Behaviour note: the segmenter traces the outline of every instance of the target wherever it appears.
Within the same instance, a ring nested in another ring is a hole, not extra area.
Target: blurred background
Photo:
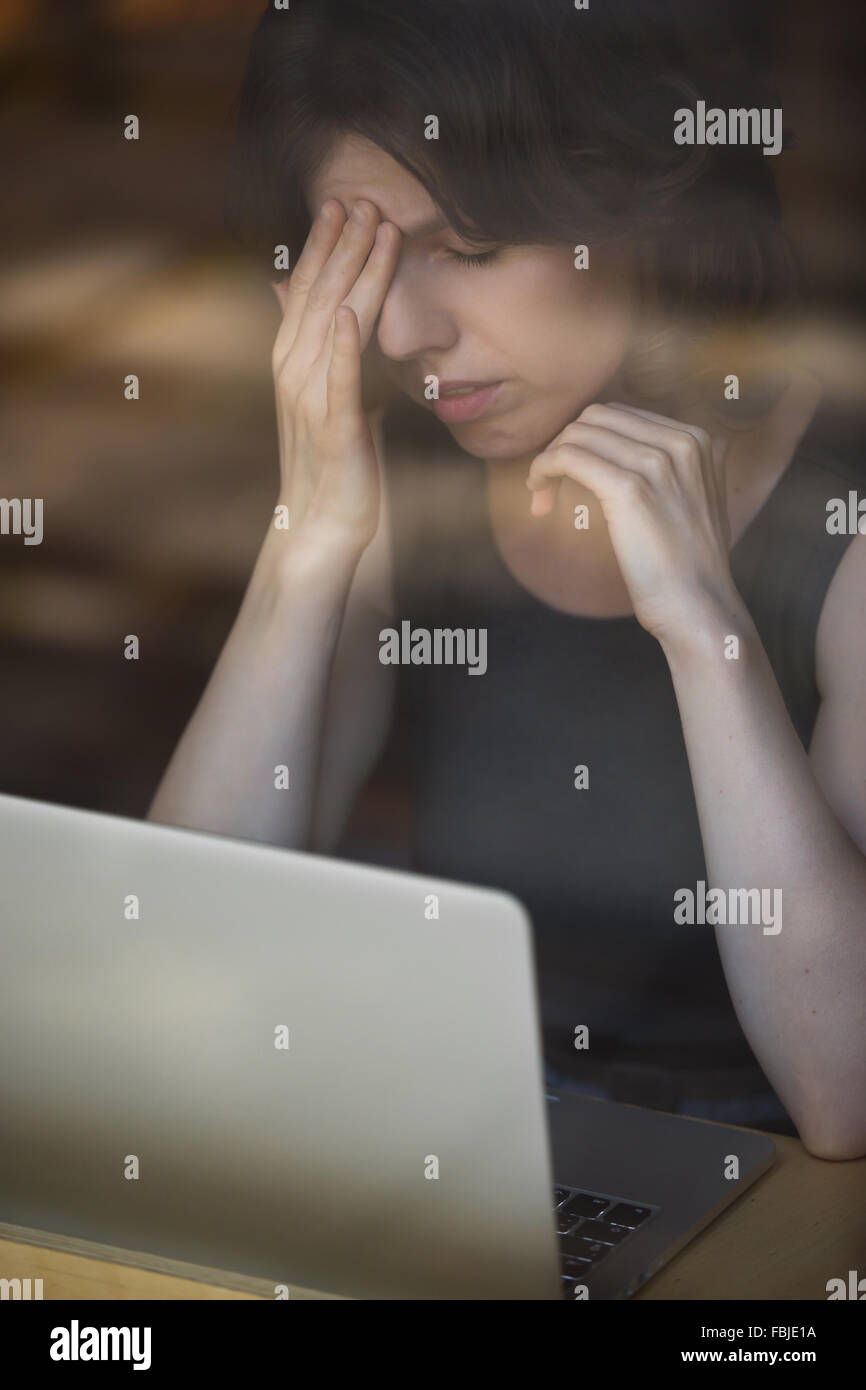
[[[230,243],[224,224],[225,161],[248,41],[265,0],[3,0],[0,4],[0,143],[3,177],[0,223],[0,497],[43,497],[45,534],[40,547],[0,535],[0,791],[141,817],[199,697],[234,618],[275,501],[278,459],[269,358],[278,312],[265,274]],[[798,145],[775,162],[785,216],[811,286],[813,307],[803,320],[796,354],[832,383],[843,405],[862,410],[866,367],[864,272],[863,7],[841,0],[733,1],[756,53],[775,54],[785,113]],[[346,853],[400,863],[404,824],[398,732],[352,821]],[[141,139],[123,139],[123,119],[132,112],[141,120]],[[124,376],[140,376],[141,399],[124,400]],[[139,636],[141,660],[124,660],[124,637]]]

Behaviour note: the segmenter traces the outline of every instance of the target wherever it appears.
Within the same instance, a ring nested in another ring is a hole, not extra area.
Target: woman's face
[[[337,141],[306,192],[311,216],[327,198],[337,198],[349,212],[357,199],[369,199],[402,233],[401,254],[378,320],[376,342],[384,371],[394,384],[420,405],[435,412],[466,451],[483,459],[513,459],[534,455],[603,391],[617,370],[633,330],[631,277],[624,261],[591,245],[589,269],[575,269],[572,245],[491,247],[494,253],[488,264],[466,264],[459,257],[478,253],[442,221],[428,193],[410,173],[377,146],[360,137],[346,136]],[[472,398],[446,397],[449,383],[494,384],[494,389]],[[440,401],[425,400],[425,379],[434,374],[439,380]],[[575,228],[574,245],[581,242],[580,228]]]

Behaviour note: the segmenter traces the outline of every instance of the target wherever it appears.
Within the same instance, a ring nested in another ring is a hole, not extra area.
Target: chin
[[[487,422],[483,420],[447,426],[454,439],[466,453],[485,460],[500,460],[504,462],[520,459],[533,458],[544,450],[563,426],[551,427],[544,433],[540,433],[537,427],[533,428],[509,426],[495,418]]]

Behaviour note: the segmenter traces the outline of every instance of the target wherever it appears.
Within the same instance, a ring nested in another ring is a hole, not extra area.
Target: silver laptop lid
[[[0,1221],[285,1283],[355,1297],[557,1298],[557,1258],[550,1214],[551,1180],[529,925],[523,907],[507,894],[0,795]]]

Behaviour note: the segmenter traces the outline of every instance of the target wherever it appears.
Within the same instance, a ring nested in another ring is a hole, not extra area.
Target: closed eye
[[[465,254],[452,249],[448,247],[448,254],[462,265],[479,267],[489,265],[493,261],[497,254],[495,250],[474,254]]]

